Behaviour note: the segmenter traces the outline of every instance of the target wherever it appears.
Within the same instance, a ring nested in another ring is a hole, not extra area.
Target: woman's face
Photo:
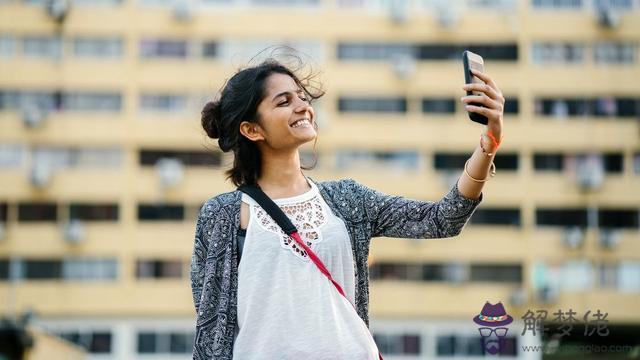
[[[285,74],[275,73],[269,76],[266,81],[266,94],[258,107],[260,118],[259,124],[245,122],[241,123],[241,131],[244,129],[248,138],[275,149],[292,148],[296,149],[301,145],[314,139],[317,135],[313,125],[315,120],[314,111],[310,104],[307,96],[291,77]]]

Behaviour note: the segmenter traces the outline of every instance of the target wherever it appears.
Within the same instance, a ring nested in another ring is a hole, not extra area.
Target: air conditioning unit
[[[25,106],[22,110],[22,120],[24,125],[29,128],[35,128],[39,126],[44,122],[45,118],[45,113],[35,104]]]
[[[47,0],[46,6],[47,12],[56,22],[61,23],[65,20],[66,16],[67,16],[71,6],[70,0]]]
[[[409,4],[408,0],[395,0],[389,2],[389,15],[392,21],[397,24],[401,24],[405,23],[408,19],[409,13]]]
[[[41,162],[35,162],[31,168],[30,173],[30,181],[32,185],[39,188],[43,188],[47,186],[50,182],[52,177],[52,171],[50,166],[45,163]]]
[[[599,25],[604,28],[612,29],[618,27],[620,23],[620,16],[616,12],[609,8],[603,8],[597,9],[597,20]]]
[[[601,229],[599,233],[599,244],[601,248],[606,249],[613,249],[619,244],[620,240],[620,235],[618,231],[611,229]]]
[[[176,20],[182,22],[187,22],[193,19],[193,8],[189,0],[176,0],[173,9],[173,15]]]
[[[159,178],[161,187],[165,188],[172,187],[178,185],[182,181],[184,173],[184,166],[182,162],[178,159],[172,158],[162,158],[157,161],[155,165],[158,178]]]
[[[509,299],[509,303],[514,306],[520,306],[524,305],[527,301],[527,293],[525,289],[523,288],[519,288],[511,292]]]
[[[393,70],[396,76],[401,79],[407,79],[411,77],[415,73],[416,67],[416,62],[414,58],[409,54],[395,54],[391,59]]]
[[[581,189],[586,191],[599,189],[602,185],[604,180],[604,163],[601,155],[590,154],[584,157],[576,157],[576,176],[577,184]]]
[[[64,236],[65,240],[70,243],[74,244],[78,244],[82,243],[85,239],[85,229],[84,225],[81,221],[73,219],[66,223],[63,228]]]
[[[578,249],[584,244],[585,236],[584,232],[581,228],[577,227],[566,227],[564,231],[562,242],[565,247],[571,249]]]

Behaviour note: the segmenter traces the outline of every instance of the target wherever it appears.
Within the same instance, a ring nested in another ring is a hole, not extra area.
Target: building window
[[[59,260],[24,260],[23,263],[23,270],[24,272],[22,278],[29,280],[45,280],[62,279],[62,262]]]
[[[457,356],[455,357],[466,356],[482,356],[486,355],[484,349],[481,335],[473,336],[452,334],[450,335],[438,335],[436,339],[436,350],[437,356],[446,357]],[[512,357],[518,355],[517,336],[506,336],[501,344],[499,355]]]
[[[0,223],[6,223],[7,221],[7,210],[8,206],[7,203],[0,203]]]
[[[599,287],[606,289],[616,289],[618,286],[618,264],[612,263],[601,263],[599,269]]]
[[[27,151],[25,146],[18,144],[10,144],[6,143],[4,144],[0,144],[0,169],[17,169],[22,167],[24,163],[26,157]]]
[[[5,90],[0,92],[0,109],[5,110],[23,111],[27,109],[34,108],[45,113],[51,111],[60,109],[61,105],[61,94],[57,95],[52,92],[38,91],[25,91]]]
[[[613,9],[626,10],[630,10],[634,8],[634,4],[633,0],[594,0],[594,9]]]
[[[54,222],[57,221],[57,205],[54,203],[20,203],[18,206],[18,221],[25,222],[46,221],[50,221]]]
[[[598,42],[593,45],[593,50],[594,62],[597,64],[631,64],[636,63],[637,57],[637,44],[621,42]]]
[[[45,36],[28,36],[23,39],[22,50],[24,56],[32,58],[60,59],[62,54],[62,48],[60,39],[55,37]]]
[[[622,261],[619,266],[618,288],[621,292],[625,292],[636,293],[640,292],[640,262],[628,260],[629,261]]]
[[[587,209],[548,209],[542,208],[536,210],[536,224],[540,226],[577,226],[585,228],[588,226]]]
[[[64,111],[105,111],[109,112],[116,111],[120,111],[122,107],[122,103],[121,94],[117,93],[89,93],[72,92],[63,94],[62,105]]]
[[[455,112],[455,100],[452,98],[423,98],[422,101],[422,113],[448,113],[450,114]]]
[[[414,47],[408,44],[398,43],[339,43],[337,54],[339,60],[372,60],[376,61],[381,60],[391,60],[397,56],[402,56],[415,57],[414,51]]]
[[[192,354],[193,346],[195,339],[192,333],[169,333],[170,347],[169,352],[175,354]]]
[[[117,260],[113,259],[74,258],[64,259],[63,266],[63,279],[68,280],[77,281],[82,280],[86,281],[87,280],[93,281],[100,280],[115,280],[117,277]]]
[[[501,170],[514,171],[518,170],[519,164],[519,158],[517,154],[501,153],[497,153],[494,158],[494,163],[497,169]]]
[[[632,209],[599,209],[598,213],[599,227],[604,228],[633,228],[637,229],[639,227],[640,215],[638,210]]]
[[[434,166],[437,171],[443,171],[462,170],[466,161],[467,161],[470,155],[463,154],[439,153],[435,153],[434,158]]]
[[[11,58],[15,56],[17,52],[17,42],[15,37],[7,34],[2,34],[0,37],[0,59],[7,58]]]
[[[140,111],[159,112],[182,112],[187,110],[187,96],[176,94],[142,94],[140,98]]]
[[[140,331],[137,335],[137,352],[141,354],[157,354],[161,353],[184,354],[191,354],[195,340],[195,334],[191,332],[177,332],[179,331],[166,332]]]
[[[316,6],[320,4],[320,0],[249,0],[253,5],[266,6],[282,6],[286,7],[291,6]]]
[[[88,221],[118,221],[118,204],[104,204],[100,205],[96,204],[79,204],[75,203],[70,205],[69,210],[70,210],[69,215],[70,219],[74,219]]]
[[[585,45],[580,43],[552,43],[542,42],[532,44],[532,64],[577,64],[584,63]]]
[[[380,352],[386,355],[420,355],[421,351],[420,344],[420,334],[388,334],[374,333],[373,336],[375,342]]]
[[[470,220],[472,224],[493,225],[521,226],[521,220],[520,209],[516,208],[494,209],[489,209],[485,208],[483,209],[477,209],[473,214]]]
[[[346,150],[337,152],[337,160],[336,165],[338,169],[342,170],[358,168],[361,169],[376,169],[385,168],[397,170],[414,170],[418,168],[419,155],[417,151],[380,151],[358,150]]]
[[[535,111],[537,115],[552,116],[560,118],[583,116],[602,117],[635,117],[640,115],[640,99],[626,98],[619,98],[608,96],[602,96],[597,98],[537,98],[535,101]]]
[[[497,60],[518,61],[518,48],[517,44],[511,44],[463,44],[459,45],[441,44],[422,44],[417,47],[417,58],[423,60],[461,60],[461,55],[464,50],[468,50],[480,55],[486,60]]]
[[[222,161],[222,153],[214,151],[210,152],[195,151],[147,150],[141,150],[139,160],[141,166],[154,166],[159,159],[166,158],[174,158],[180,160],[185,166],[220,166]]]
[[[138,353],[145,354],[152,353],[156,353],[156,333],[149,333],[143,332],[145,333],[138,333],[138,339],[137,343]]]
[[[51,170],[70,168],[116,168],[121,165],[123,154],[121,149],[102,149],[80,148],[66,148],[44,147],[35,147],[32,152],[32,160],[35,165],[43,163]]]
[[[522,264],[472,264],[470,268],[470,281],[475,282],[489,282],[512,283],[522,283]]]
[[[616,115],[620,117],[640,117],[640,98],[636,99],[630,98],[616,98],[615,101]]]
[[[352,112],[362,112],[385,113],[406,113],[407,109],[407,99],[403,97],[339,97],[338,110],[345,113]]]
[[[504,114],[518,114],[519,112],[519,102],[518,98],[505,98],[504,110]]]
[[[143,58],[187,58],[187,42],[183,40],[155,39],[145,39],[140,42],[140,56]]]
[[[548,154],[536,153],[534,156],[534,169],[537,171],[562,171],[564,167],[564,155],[560,153],[552,153]]]
[[[157,221],[180,220],[184,220],[184,206],[180,204],[138,204],[138,220],[145,221]]]
[[[81,331],[83,332],[75,331],[64,331],[57,334],[62,338],[83,348],[90,353],[99,354],[106,354],[111,353],[112,341],[112,335],[110,331],[99,331],[91,332]]]
[[[10,261],[6,259],[0,259],[0,280],[8,280],[10,275]]]
[[[578,10],[582,9],[584,5],[582,0],[532,0],[532,4],[534,8],[539,9],[555,9],[574,10]]]
[[[205,41],[202,45],[202,56],[205,58],[215,58],[219,56],[219,47],[217,42],[213,41]]]
[[[84,58],[96,58],[100,59],[109,58],[120,58],[123,54],[123,43],[122,39],[118,38],[85,37],[78,37],[73,40],[73,52],[75,57]]]
[[[619,153],[608,153],[603,155],[604,168],[605,172],[610,173],[616,173],[621,174],[623,171],[623,154]]]
[[[139,279],[144,279],[153,278],[157,279],[166,278],[181,278],[182,276],[183,265],[181,261],[155,260],[137,260],[136,277]]]

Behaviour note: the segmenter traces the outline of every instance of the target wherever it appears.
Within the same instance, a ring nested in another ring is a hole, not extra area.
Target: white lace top
[[[316,184],[307,178],[312,189],[298,196],[273,200],[296,226],[301,237],[323,262],[334,278],[342,287],[349,300],[343,297],[334,286],[320,271],[302,248],[291,238],[284,233],[273,219],[248,195],[242,193],[242,200],[249,205],[250,216],[238,272],[238,330],[233,350],[233,359],[354,359],[371,360],[378,359],[378,350],[368,329],[353,307],[355,295],[355,279],[351,245],[345,224],[332,213],[319,192]]]

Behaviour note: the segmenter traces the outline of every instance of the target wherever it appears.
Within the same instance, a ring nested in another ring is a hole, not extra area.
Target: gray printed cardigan
[[[439,202],[421,201],[382,193],[350,179],[318,182],[309,177],[317,186],[323,198],[335,215],[344,221],[351,240],[355,270],[355,303],[357,312],[368,327],[369,276],[367,262],[371,237],[420,238],[443,238],[457,236],[482,200],[482,193],[477,200],[466,198],[458,192],[457,183]],[[217,359],[223,360],[231,359],[237,323],[237,290],[238,284],[237,243],[237,231],[240,225],[240,213],[241,193],[238,189],[209,198],[202,207],[197,220],[190,272],[192,292],[196,313],[196,332],[192,359],[202,360]]]

